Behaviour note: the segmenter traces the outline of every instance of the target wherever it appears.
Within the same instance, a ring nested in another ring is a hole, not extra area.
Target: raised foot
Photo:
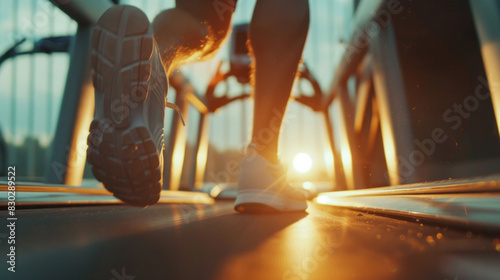
[[[155,204],[159,199],[163,183],[162,177],[163,165],[163,124],[165,105],[165,94],[168,84],[165,74],[152,76],[152,69],[162,69],[149,21],[143,12],[133,6],[115,6],[103,14],[99,20],[92,36],[92,52],[91,63],[93,71],[93,82],[95,89],[95,117],[89,129],[87,159],[97,180],[103,182],[105,187],[118,198],[129,204],[143,206]]]

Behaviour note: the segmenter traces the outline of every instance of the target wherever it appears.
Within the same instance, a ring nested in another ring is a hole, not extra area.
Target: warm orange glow
[[[352,174],[352,159],[350,149],[348,145],[343,145],[341,149],[341,153],[342,161],[344,165],[344,168],[349,168],[351,171]]]
[[[316,188],[315,187],[313,183],[309,182],[305,182],[303,183],[302,184],[302,188],[307,190],[311,190]]]
[[[330,179],[331,178],[335,178],[335,159],[330,145],[329,142],[327,133],[322,133],[323,137],[323,140],[325,144],[323,145],[324,147],[323,157],[327,173]]]
[[[182,170],[184,160],[185,152],[185,148],[186,142],[181,139],[185,139],[185,135],[180,135],[176,138],[173,154],[173,158],[171,166],[171,179],[169,183],[169,189],[174,190],[178,190],[180,181],[181,180]],[[185,134],[187,129],[182,129],[177,132],[180,134]]]
[[[317,194],[318,193],[318,189],[316,185],[314,183],[306,181],[302,183],[302,187],[303,189],[308,191],[313,194]]]
[[[209,121],[206,121],[205,124],[207,126],[205,130],[202,134],[201,137],[199,150],[197,154],[197,162],[195,178],[195,184],[194,188],[201,189],[203,181],[204,181],[204,176],[206,167],[208,151],[208,143],[209,145],[208,136],[209,138],[208,129]]]
[[[331,198],[330,198],[326,195],[319,195],[319,196],[315,198],[315,202],[316,201],[321,204],[329,204],[331,200]]]
[[[199,182],[202,182],[204,178],[206,164],[207,162],[208,146],[208,142],[200,144],[200,150],[197,155],[197,169],[196,180],[195,184]],[[201,188],[201,186],[196,185],[195,188]]]
[[[498,128],[500,132],[500,100],[499,96],[500,92],[500,84],[497,77],[500,73],[500,66],[496,62],[500,58],[500,54],[498,50],[500,47],[498,41],[493,42],[483,43],[481,50],[486,71],[487,71],[487,76],[489,83],[489,87],[491,94],[491,101],[492,101]]]
[[[390,177],[391,184],[399,184],[398,173],[397,159],[395,153],[395,149],[394,136],[392,130],[387,126],[381,126],[381,131],[382,131],[384,151],[386,156],[386,160],[388,169],[388,173]]]
[[[300,173],[305,173],[311,170],[313,163],[311,157],[306,153],[299,153],[294,157],[293,162],[293,166],[296,171]]]
[[[77,110],[75,125],[73,132],[71,144],[71,149],[69,149],[67,159],[68,157],[66,176],[64,184],[76,186],[80,186],[82,181],[86,157],[88,130],[93,117],[94,107],[94,89],[91,83],[83,86],[83,93],[80,99],[80,105]]]
[[[396,153],[395,136],[393,132],[394,125],[393,122],[392,117],[390,114],[391,111],[388,105],[388,102],[383,101],[376,103],[380,106],[378,112],[379,112],[381,132],[382,136],[383,144],[391,185],[396,185],[400,183],[398,173],[398,165]],[[376,92],[387,92],[383,82],[382,74],[376,71],[375,70],[374,75],[375,86]],[[383,98],[388,98],[384,96],[380,96],[379,101]]]
[[[354,182],[354,178],[352,162],[352,158],[347,131],[344,126],[344,122],[342,122],[343,132],[341,135],[341,150],[340,152],[346,180],[347,187],[350,189],[353,189],[355,184]]]
[[[303,218],[285,228],[283,232],[283,236],[285,244],[293,244],[293,246],[286,246],[286,257],[283,261],[285,261],[287,265],[281,278],[282,279],[313,279],[312,274],[318,270],[322,266],[327,264],[327,258],[329,254],[334,252],[335,245],[329,246],[334,239],[335,238],[330,238],[327,240],[319,240],[317,233],[318,224],[317,226],[311,218]],[[332,233],[333,237],[336,233]]]

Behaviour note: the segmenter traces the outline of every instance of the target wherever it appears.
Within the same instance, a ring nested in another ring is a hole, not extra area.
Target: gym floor
[[[500,274],[500,236],[374,215],[364,212],[310,203],[307,212],[282,214],[239,214],[233,211],[233,201],[218,201],[213,204],[161,204],[143,209],[120,204],[109,204],[90,206],[81,205],[17,210],[17,273],[5,276],[6,270],[0,272],[1,279],[229,279],[459,279],[497,279]]]

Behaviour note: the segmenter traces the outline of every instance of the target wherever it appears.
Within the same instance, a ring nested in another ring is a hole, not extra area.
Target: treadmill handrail
[[[81,25],[86,25],[95,24],[103,13],[115,4],[109,0],[48,0],[50,1],[61,10]]]

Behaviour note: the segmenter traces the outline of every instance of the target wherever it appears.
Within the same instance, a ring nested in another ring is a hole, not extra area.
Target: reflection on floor
[[[362,190],[322,193],[315,200],[318,204],[367,211],[374,213],[401,217],[413,220],[417,219],[440,224],[446,224],[465,229],[485,232],[500,233],[500,181],[498,177],[466,179],[408,185],[393,187]]]
[[[120,205],[91,206],[18,210],[18,225],[17,230],[19,265],[15,278],[4,278],[5,269],[0,272],[0,279],[112,279],[118,277],[125,279],[461,279],[487,279],[500,274],[500,235],[485,235],[472,231],[455,230],[451,228],[388,218],[361,212],[311,204],[307,213],[298,213],[267,215],[242,215],[234,212],[232,202],[218,202],[214,204],[163,204],[143,209]]]

